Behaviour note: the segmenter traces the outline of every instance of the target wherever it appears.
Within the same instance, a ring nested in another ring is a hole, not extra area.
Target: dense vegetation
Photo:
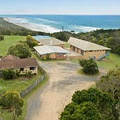
[[[20,93],[14,92],[7,92],[1,96],[0,99],[0,105],[1,109],[3,109],[7,111],[8,112],[12,112],[13,116],[13,119],[11,120],[13,120],[17,119],[15,118],[18,117],[22,114],[22,110],[23,104],[24,103],[19,94]]]
[[[26,43],[20,43],[18,44],[17,44],[13,46],[11,46],[8,50],[8,54],[14,55],[20,58],[26,58],[31,57],[31,53],[29,47]]]
[[[99,72],[97,63],[92,59],[88,59],[90,60],[79,60],[79,63],[82,68],[83,66],[82,70],[84,73],[93,75],[94,74],[98,73]]]
[[[116,108],[120,111],[120,69],[118,68],[119,69],[110,70],[105,76],[101,77],[100,81],[98,81],[96,85],[98,89],[102,91],[110,94],[115,100],[115,104]]]
[[[26,42],[30,48],[34,48],[33,47],[38,45],[38,43],[31,35],[27,35],[26,40]]]
[[[99,91],[99,90],[92,88],[91,88],[87,90],[77,91],[75,92],[72,98],[72,102],[66,106],[64,110],[61,115],[60,120],[118,120],[118,113],[116,109],[114,104],[115,104],[114,100],[110,95]]]

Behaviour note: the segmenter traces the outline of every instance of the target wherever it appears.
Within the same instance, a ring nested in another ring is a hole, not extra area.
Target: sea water
[[[18,23],[23,25],[27,25],[27,24],[32,27],[36,30],[44,32],[48,32],[52,33],[54,32],[58,32],[62,30],[67,31],[83,32],[87,32],[99,29],[119,29],[120,27],[120,15],[0,15],[0,17],[5,17],[10,18],[11,22],[16,24]]]

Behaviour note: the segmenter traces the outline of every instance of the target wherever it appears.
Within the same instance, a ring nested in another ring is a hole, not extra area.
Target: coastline
[[[26,20],[22,21],[24,22],[18,22],[23,19],[19,18],[12,18],[4,17],[3,19],[8,22],[16,25],[30,30],[39,32],[52,33],[56,32],[60,32],[60,30],[46,25],[32,23]]]

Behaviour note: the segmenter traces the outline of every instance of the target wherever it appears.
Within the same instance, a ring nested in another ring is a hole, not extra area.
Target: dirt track
[[[94,81],[99,79],[100,75],[98,76],[83,76],[78,74],[77,71],[80,66],[69,61],[62,61],[58,62],[47,62],[41,63],[41,64],[48,73],[50,78],[48,84],[41,88],[29,98],[28,103],[27,116],[26,120],[58,120],[60,116],[60,114],[63,110],[66,104],[68,104],[71,100],[71,98],[73,94],[76,90],[80,90],[89,88],[90,86],[94,84]]]

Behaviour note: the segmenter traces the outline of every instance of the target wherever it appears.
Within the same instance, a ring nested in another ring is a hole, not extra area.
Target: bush
[[[0,35],[0,41],[3,40],[4,40],[4,36],[2,35]]]
[[[7,80],[8,79],[13,79],[17,77],[16,72],[12,70],[4,70],[2,73],[3,78]]]
[[[30,48],[32,48],[37,45],[38,45],[38,42],[30,35],[29,34],[26,38],[26,42]]]
[[[8,50],[8,54],[11,54],[17,56],[21,58],[26,58],[31,57],[31,51],[30,53],[29,46],[25,43],[20,43],[14,46],[11,46]]]
[[[84,68],[82,69],[84,73],[93,75],[94,74],[95,74],[99,72],[97,63],[92,59],[88,60],[79,60],[79,64],[82,65],[80,66]]]

